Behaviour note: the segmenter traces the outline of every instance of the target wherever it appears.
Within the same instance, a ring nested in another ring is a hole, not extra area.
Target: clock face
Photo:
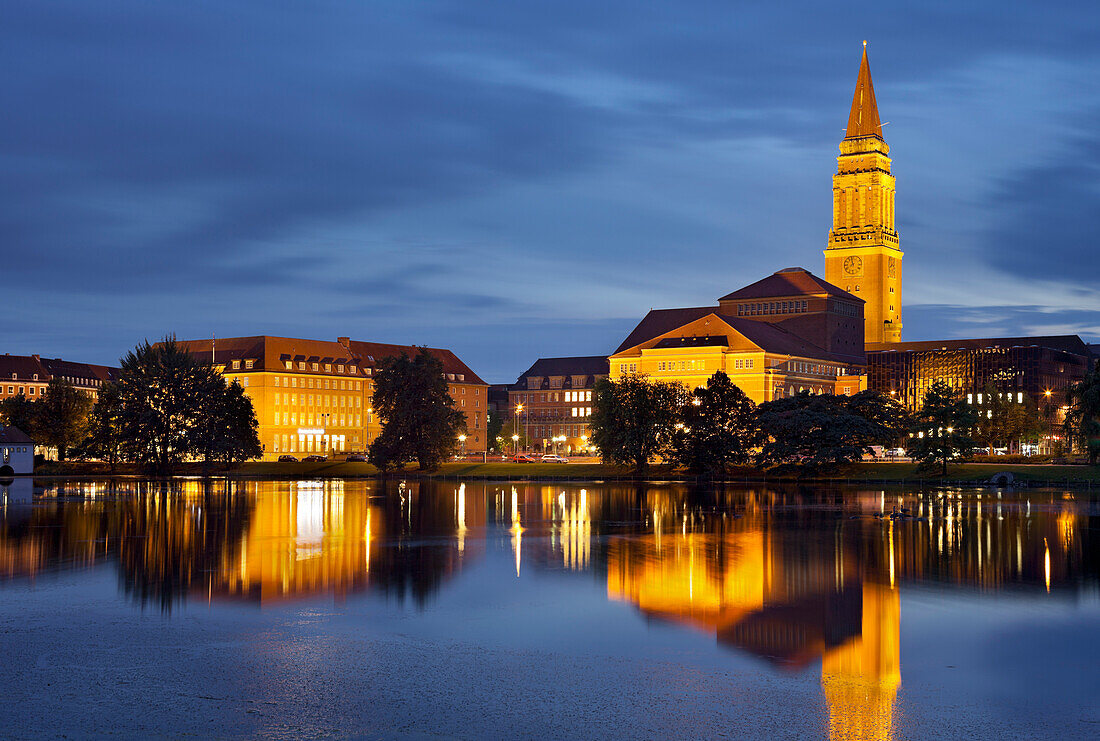
[[[896,262],[895,258],[891,257],[888,262],[888,275],[892,278],[896,277]]]
[[[843,263],[843,269],[846,275],[856,276],[862,273],[862,259],[857,256],[850,256],[845,259]]]

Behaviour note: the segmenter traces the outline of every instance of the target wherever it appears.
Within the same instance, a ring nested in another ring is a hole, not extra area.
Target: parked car
[[[324,462],[328,460],[326,456],[318,454],[312,454],[304,457],[302,462]]]
[[[532,456],[527,454],[517,454],[512,457],[512,462],[521,463],[534,463],[536,459]]]
[[[542,456],[541,461],[545,463],[569,463],[568,459],[562,456],[555,454],[547,454]]]
[[[367,460],[366,456],[362,454],[352,454],[347,456],[346,461],[349,462],[366,462]]]
[[[299,462],[298,458],[292,455],[280,455],[277,460],[280,462]]]

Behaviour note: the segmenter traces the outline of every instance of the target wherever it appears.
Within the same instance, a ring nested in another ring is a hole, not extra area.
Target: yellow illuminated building
[[[211,363],[231,382],[240,382],[253,404],[259,424],[259,435],[265,461],[287,454],[298,456],[313,454],[334,455],[357,451],[365,452],[382,427],[372,408],[374,375],[381,360],[403,353],[413,356],[419,347],[357,341],[344,337],[332,341],[257,336],[183,341],[178,343],[201,361]],[[456,450],[479,452],[486,450],[487,385],[449,349],[427,348],[443,364],[449,392],[457,409],[465,415],[467,430]]]
[[[895,222],[895,179],[891,172],[890,148],[884,140],[864,42],[863,54],[845,137],[840,144],[837,173],[833,177],[833,225],[825,255],[825,280],[865,300],[865,339],[867,343],[900,342],[902,326],[902,254]]]
[[[816,394],[854,394],[865,388],[863,340],[863,301],[801,268],[788,268],[720,298],[717,306],[651,310],[609,359],[611,379],[617,380],[628,374],[642,374],[654,380],[678,382],[690,389],[704,385],[717,371],[722,371],[756,403],[760,403],[806,391]]]

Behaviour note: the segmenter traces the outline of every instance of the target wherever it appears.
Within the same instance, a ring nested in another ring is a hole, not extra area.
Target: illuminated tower
[[[833,225],[825,255],[825,280],[865,300],[865,343],[896,342],[901,340],[902,254],[895,225],[895,179],[891,174],[889,147],[884,140],[864,42],[863,55],[845,137],[839,145],[838,172],[833,177]]]

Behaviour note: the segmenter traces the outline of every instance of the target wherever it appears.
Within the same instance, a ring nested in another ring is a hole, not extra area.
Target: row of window
[[[18,386],[18,394],[23,395],[25,394],[31,396],[35,396],[37,387],[31,386],[28,388],[24,386]],[[16,395],[15,386],[7,386],[7,393],[10,395]],[[43,386],[42,389],[43,394],[45,390]]]
[[[841,368],[837,367],[800,361],[791,361],[789,364],[790,372],[805,373],[811,373],[825,375],[841,375]]]
[[[322,424],[343,427],[351,426],[360,427],[362,418],[361,414],[331,413],[307,413],[283,412],[281,418],[282,426],[303,424],[307,425]],[[280,416],[275,414],[275,424],[279,424]],[[372,414],[368,412],[368,424],[371,423]]]
[[[970,404],[974,404],[976,395],[977,405],[983,405],[983,398],[987,398],[991,403],[992,399],[991,395],[980,393],[967,393],[967,402]],[[1023,392],[1015,392],[1016,402],[1022,404],[1024,401],[1024,396]],[[998,399],[1005,399],[1006,393],[998,393]],[[1007,398],[1010,402],[1013,396],[1013,392],[1007,392]]]
[[[769,315],[797,313],[807,312],[808,300],[798,300],[796,301],[778,301],[743,304],[738,304],[738,316]]]
[[[457,387],[451,386],[453,387],[449,387],[449,391],[452,397],[456,395],[466,395],[466,386]],[[474,387],[474,396],[480,396],[480,387]]]
[[[535,426],[531,428],[531,437],[536,439],[541,438],[550,438],[559,435],[563,435],[575,438],[588,435],[588,431],[587,427],[580,425],[559,425],[557,426]]]
[[[362,397],[356,397],[324,395],[302,394],[300,399],[304,405],[310,406],[341,407],[362,407]],[[279,406],[281,397],[282,405],[298,405],[298,395],[292,393],[274,394],[274,403]]]
[[[587,417],[591,416],[592,408],[590,407],[573,407],[571,417]]]
[[[316,388],[348,390],[360,391],[362,382],[342,379],[326,379],[316,379]],[[314,383],[315,379],[311,377],[300,379],[296,377],[285,377],[275,376],[273,385],[276,387],[280,386],[294,388],[298,387],[305,388],[315,388]],[[301,381],[300,387],[299,380]]]
[[[668,361],[659,361],[657,370],[660,372],[667,371],[682,371],[686,370],[690,371],[703,370],[707,369],[704,359],[690,359],[692,360]]]
[[[297,369],[302,371],[309,370],[317,372],[321,370],[321,364],[317,362],[308,363],[300,360],[297,364]],[[342,373],[346,372],[353,375],[359,372],[358,366],[350,365],[336,364],[336,372]],[[285,370],[295,370],[295,363],[289,360],[284,362]],[[371,376],[372,370],[369,366],[362,369],[363,375]],[[325,372],[333,372],[333,364],[323,364]],[[239,369],[240,365],[240,361],[235,360],[233,363],[233,369]],[[251,368],[251,361],[246,361],[246,368]]]
[[[736,359],[734,363],[735,369],[752,369],[754,366],[754,359],[750,358],[743,359]]]
[[[558,402],[562,401],[562,393],[564,393],[566,402],[592,401],[592,390],[586,391],[578,391],[556,392],[535,394],[531,393],[527,394],[516,394],[516,401],[520,403],[543,403]]]

